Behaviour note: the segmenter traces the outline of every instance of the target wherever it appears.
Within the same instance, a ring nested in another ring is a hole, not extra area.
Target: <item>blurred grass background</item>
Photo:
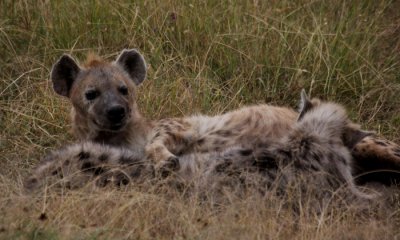
[[[46,152],[73,140],[69,130],[69,102],[53,93],[48,79],[51,66],[61,54],[68,53],[82,61],[90,50],[112,61],[123,48],[137,48],[142,52],[149,65],[148,78],[139,89],[138,102],[145,116],[154,119],[170,116],[181,116],[199,112],[210,114],[216,114],[248,104],[267,103],[296,107],[301,89],[305,88],[310,95],[338,102],[346,106],[353,120],[362,123],[364,128],[374,130],[392,140],[400,142],[400,1],[392,0],[313,1],[309,0],[259,0],[151,1],[143,0],[137,1],[91,0],[87,1],[1,0],[0,6],[0,184],[3,218],[0,222],[0,237],[3,231],[6,237],[39,239],[35,234],[36,228],[45,229],[43,237],[53,239],[60,239],[60,224],[54,221],[44,227],[39,223],[31,222],[28,213],[13,214],[21,196],[21,180]],[[225,236],[212,231],[205,236],[195,230],[185,237],[181,234],[171,236],[177,238],[209,238]],[[311,228],[303,238],[325,238],[320,228]],[[262,232],[273,232],[278,237],[293,235],[280,235],[278,224],[267,229],[262,228]],[[370,222],[361,224],[359,233],[368,228],[378,232],[387,230],[370,227]],[[226,212],[219,217],[214,217],[215,223],[225,221]],[[40,209],[45,200],[41,199],[33,205]],[[65,223],[75,224],[73,218],[66,217]],[[372,233],[364,236],[370,238],[381,235]],[[241,238],[230,230],[230,236]],[[7,207],[7,202],[14,203],[13,207]],[[55,197],[55,202],[66,200]],[[327,231],[338,229],[330,226]]]

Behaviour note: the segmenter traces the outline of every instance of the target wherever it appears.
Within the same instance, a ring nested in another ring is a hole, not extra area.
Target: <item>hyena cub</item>
[[[288,185],[305,178],[323,192],[331,193],[340,187],[344,185],[357,197],[366,198],[372,197],[359,191],[355,185],[351,173],[351,164],[352,158],[349,148],[343,143],[343,135],[347,134],[350,122],[344,109],[337,104],[320,102],[310,105],[303,104],[298,120],[280,137],[264,138],[256,143],[239,143],[223,150],[182,154],[177,160],[180,167],[170,178],[186,186],[190,185],[201,191],[221,188],[225,185],[231,185],[239,180],[247,179],[258,177],[260,185],[268,189],[273,188],[283,193]],[[51,153],[33,173],[26,183],[27,189],[34,189],[47,182],[71,188],[78,188],[90,182],[102,187],[108,185],[125,185],[132,181],[136,183],[146,181],[154,178],[152,164],[141,155],[128,149],[108,146],[97,143],[86,142],[81,144],[75,144]],[[303,91],[302,96],[302,103],[309,102]],[[310,188],[308,184],[301,188]]]
[[[55,92],[70,99],[73,107],[71,112],[73,131],[79,140],[120,147],[127,149],[138,159],[145,159],[146,163],[155,164],[156,174],[166,169],[178,170],[182,161],[178,158],[193,153],[220,153],[243,144],[250,146],[257,146],[263,143],[276,141],[287,135],[293,128],[298,118],[302,121],[303,115],[312,110],[314,105],[319,105],[318,101],[304,99],[304,113],[299,113],[289,108],[266,105],[251,106],[216,116],[206,116],[202,115],[180,118],[150,121],[142,117],[135,100],[136,87],[143,82],[146,76],[146,64],[141,54],[135,50],[124,50],[113,63],[107,62],[95,56],[90,56],[84,65],[79,66],[75,60],[68,55],[63,55],[52,68],[51,78]],[[359,141],[371,138],[365,136],[369,134],[362,131],[355,125],[349,122],[341,138],[347,148],[352,149],[353,153],[357,156],[355,166],[362,166],[358,161],[368,162],[367,154],[356,155],[359,152],[375,154],[376,148],[382,146],[374,139],[367,143],[368,150],[362,151],[365,147]],[[394,152],[390,152],[389,159],[395,162],[400,160]]]

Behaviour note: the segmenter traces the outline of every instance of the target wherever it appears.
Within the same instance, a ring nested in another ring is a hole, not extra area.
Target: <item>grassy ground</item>
[[[2,0],[0,6],[0,239],[113,239],[117,238],[206,239],[252,239],[281,238],[304,239],[399,239],[399,192],[394,190],[390,197],[393,204],[390,209],[372,207],[361,212],[352,207],[338,208],[332,204],[328,213],[309,214],[305,205],[296,216],[285,206],[285,201],[272,196],[267,198],[251,194],[238,198],[231,196],[228,203],[215,209],[212,203],[182,197],[178,193],[165,195],[152,190],[125,189],[96,191],[86,190],[57,194],[49,192],[27,197],[22,194],[21,180],[46,152],[74,139],[68,132],[70,127],[68,119],[69,103],[54,94],[48,80],[51,65],[63,53],[69,53],[82,60],[90,50],[112,60],[122,48],[139,48],[149,63],[148,79],[140,89],[138,100],[143,113],[150,118],[185,115],[196,112],[219,113],[247,104],[264,102],[295,107],[301,89],[305,88],[311,95],[339,102],[346,106],[354,120],[394,141],[400,142],[400,2],[380,0],[296,1],[244,1],[217,0],[197,1],[110,1],[102,0],[80,1],[46,1]]]

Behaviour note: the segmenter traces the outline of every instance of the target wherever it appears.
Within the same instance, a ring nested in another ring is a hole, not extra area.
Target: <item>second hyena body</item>
[[[68,97],[71,101],[73,106],[72,114],[74,134],[82,141],[91,141],[95,143],[127,149],[139,161],[145,160],[146,164],[154,164],[156,169],[172,168],[176,170],[185,166],[185,159],[191,159],[200,157],[201,161],[215,158],[203,156],[217,156],[221,159],[227,154],[232,158],[232,151],[238,153],[241,158],[246,159],[242,153],[249,153],[241,148],[250,149],[252,153],[260,147],[265,150],[265,144],[280,145],[281,139],[285,139],[297,123],[309,111],[320,104],[318,101],[303,101],[302,110],[300,114],[292,109],[267,105],[249,106],[222,115],[212,116],[199,115],[181,118],[165,119],[157,121],[149,121],[141,115],[135,100],[136,87],[145,79],[146,71],[146,65],[142,56],[135,50],[125,50],[120,54],[115,62],[109,63],[95,57],[89,58],[86,64],[80,66],[69,56],[65,55],[54,65],[51,76],[54,88],[58,94]],[[339,146],[343,146],[342,150],[359,152],[359,140],[369,140],[368,133],[361,130],[347,119],[339,132],[340,138],[335,140]],[[307,149],[310,154],[315,155],[313,159],[325,157]],[[372,137],[371,143],[372,149],[367,153],[374,153],[375,141]],[[356,157],[367,161],[362,153]],[[281,144],[286,147],[293,148],[292,144]],[[389,158],[393,160],[396,155],[391,154]],[[329,116],[318,116],[322,119]],[[306,128],[311,131],[313,126]],[[279,155],[279,151],[272,151]],[[324,137],[330,141],[330,137]]]

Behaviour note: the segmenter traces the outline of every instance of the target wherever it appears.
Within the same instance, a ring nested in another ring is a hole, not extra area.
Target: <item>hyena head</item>
[[[51,72],[51,79],[55,92],[60,95],[69,98],[73,106],[72,117],[75,125],[79,125],[76,130],[78,137],[87,138],[87,131],[107,132],[112,133],[123,131],[126,126],[136,118],[140,118],[140,113],[138,112],[135,100],[135,87],[143,82],[146,76],[146,64],[144,59],[138,51],[133,49],[129,50],[123,50],[114,62],[106,62],[95,56],[89,56],[86,64],[79,66],[75,60],[69,55],[63,55],[54,65]]]
[[[287,139],[292,155],[292,159],[303,168],[321,170],[335,176],[339,183],[345,183],[355,195],[364,198],[371,198],[374,196],[364,194],[357,189],[354,183],[352,175],[352,160],[351,149],[366,136],[372,133],[361,130],[359,126],[350,121],[344,108],[338,104],[327,102],[323,102],[317,99],[309,100],[303,90],[302,95],[299,118],[292,132]],[[334,183],[327,181],[328,186]]]
[[[323,102],[317,98],[309,99],[304,89],[301,92],[301,97],[299,107],[299,114],[298,121],[302,121],[302,120],[306,114],[316,110],[320,112],[319,113],[323,123],[330,123],[331,129],[333,131],[326,131],[327,133],[330,132],[330,134],[341,134],[341,139],[346,147],[351,149],[364,138],[371,135],[375,134],[374,132],[362,130],[360,125],[354,123],[348,119],[346,112],[342,107],[336,104]],[[314,114],[309,116],[316,116]]]

